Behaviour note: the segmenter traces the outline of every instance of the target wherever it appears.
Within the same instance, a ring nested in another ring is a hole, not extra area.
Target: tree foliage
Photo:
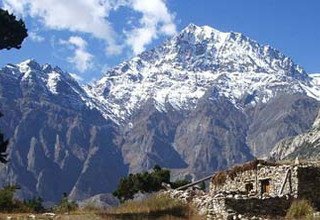
[[[135,194],[139,192],[144,193],[149,193],[158,191],[163,188],[162,183],[170,184],[172,188],[176,188],[190,183],[190,181],[186,180],[178,180],[174,182],[170,182],[170,171],[166,169],[162,169],[159,165],[155,165],[151,173],[146,172],[131,174],[127,177],[121,178],[118,186],[117,190],[113,192],[113,195],[119,199],[121,203],[129,199],[133,199]]]
[[[33,199],[21,201],[13,197],[17,189],[21,189],[16,185],[8,185],[1,189],[0,190],[0,212],[17,212],[21,213],[28,212],[38,212],[36,213],[42,212],[45,210],[42,204],[43,200],[39,197],[34,197]]]
[[[20,49],[22,43],[24,39],[28,36],[26,26],[25,28],[25,24],[21,19],[16,21],[16,17],[14,15],[10,14],[6,10],[0,9],[0,50],[4,49],[8,49],[15,48]]]
[[[4,136],[1,132],[0,135],[0,162],[2,163],[6,163],[8,162],[7,157],[7,152],[6,154],[8,143],[9,145],[9,141],[8,139],[4,139]],[[0,117],[4,116],[1,113],[0,112]]]
[[[4,49],[8,49],[15,48],[20,49],[22,43],[24,39],[28,36],[26,26],[25,28],[25,24],[21,19],[16,21],[16,17],[7,11],[0,8],[0,50]],[[7,157],[7,152],[6,154],[8,143],[9,145],[9,140],[4,140],[4,136],[1,132],[0,135],[0,162],[2,163],[6,163],[8,162]],[[0,112],[0,117],[4,116]]]
[[[135,194],[139,192],[144,193],[148,193],[158,191],[163,188],[162,187],[162,183],[166,183],[169,184],[170,182],[170,171],[166,169],[160,169],[162,168],[156,165],[151,173],[146,172],[134,174],[131,174],[127,177],[125,177],[121,178],[120,182],[116,191],[113,192],[113,195],[119,199],[121,203],[122,202],[129,199],[133,199]]]

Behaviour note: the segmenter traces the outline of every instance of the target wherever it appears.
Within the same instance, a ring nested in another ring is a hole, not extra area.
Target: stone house
[[[315,208],[320,210],[320,166],[316,163],[294,163],[288,164],[274,163],[261,160],[255,160],[233,168],[229,170],[218,172],[212,177],[210,185],[210,194],[213,198],[222,199],[225,208],[232,209],[235,213],[249,214],[257,214],[262,213],[266,215],[283,215],[290,206],[293,199],[297,198],[309,200]]]
[[[285,215],[293,200],[298,198],[309,200],[316,209],[320,210],[320,164],[314,163],[274,163],[261,160],[255,160],[232,168],[228,170],[219,172],[212,176],[209,193],[192,189],[190,184],[183,188],[174,190],[168,190],[166,193],[172,197],[187,202],[191,202],[201,214],[206,215],[208,219],[243,219],[244,216],[247,219],[258,219],[254,217],[260,216],[264,219],[277,219],[281,218]]]

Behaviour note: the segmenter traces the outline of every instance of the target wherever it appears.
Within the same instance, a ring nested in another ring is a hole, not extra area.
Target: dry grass
[[[212,183],[217,186],[222,185],[224,184],[227,178],[227,173],[225,172],[218,172],[212,179]]]
[[[182,203],[182,202],[165,195],[159,195],[159,194],[151,197],[142,201],[128,201],[115,208],[112,208],[107,211],[106,215],[125,216],[134,216],[132,215],[141,216],[164,216],[166,215],[180,217],[189,217],[194,215],[193,209],[186,204]]]
[[[190,219],[197,220],[201,219],[201,216],[197,216],[196,213],[189,205],[185,204],[178,200],[170,198],[169,196],[157,194],[145,200],[141,201],[128,201],[124,203],[117,207],[106,209],[97,208],[93,204],[89,204],[86,206],[73,211],[68,214],[58,214],[53,218],[46,217],[41,214],[36,214],[35,217],[37,219],[41,219],[82,220],[93,219],[97,220],[110,219],[128,219],[132,220],[151,219],[167,220]],[[32,219],[31,214],[25,213],[12,213],[8,214],[2,213],[0,216],[0,220],[9,218],[18,220],[19,219]]]
[[[313,219],[313,216],[314,210],[312,206],[308,200],[298,200],[294,201],[287,212],[286,217],[286,219]]]
[[[4,214],[6,213],[1,213],[0,216],[0,220],[9,220],[7,219],[16,220],[28,220],[32,219],[45,220],[55,219],[56,220],[101,220],[105,219],[100,217],[100,216],[93,214],[84,214],[86,213],[78,214],[58,214],[54,217],[50,217],[42,215],[42,214],[22,213],[12,213]]]

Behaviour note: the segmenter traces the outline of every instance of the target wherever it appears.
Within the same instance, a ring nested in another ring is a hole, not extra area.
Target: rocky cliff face
[[[293,159],[298,158],[306,160],[318,160],[320,157],[320,115],[319,112],[313,123],[312,127],[305,132],[301,132],[300,134],[293,136],[289,138],[286,138],[277,143],[270,153],[270,158],[277,160],[289,159]],[[320,85],[319,84],[320,74],[311,74],[316,84]]]
[[[258,104],[254,109],[250,109],[248,112],[251,121],[248,132],[247,140],[253,155],[262,156],[267,157],[269,153],[279,141],[285,138],[295,136],[308,130],[312,124],[319,108],[319,103],[313,99],[300,94],[283,94],[274,98],[266,104]]]
[[[272,150],[270,154],[270,158],[277,160],[293,159],[297,158],[307,160],[318,160],[320,157],[320,130],[319,123],[320,119],[319,114],[311,129],[304,133],[297,135],[293,137],[282,140],[278,143],[275,146]]]
[[[68,192],[73,199],[84,199],[97,194],[113,192],[121,176],[152,168],[155,164],[172,169],[175,177],[188,175],[195,178],[210,174],[216,170],[249,160],[256,156],[267,156],[275,144],[282,139],[305,132],[310,128],[318,112],[320,96],[317,78],[310,76],[289,58],[269,46],[263,46],[239,33],[223,33],[206,26],[202,27],[190,25],[179,34],[161,45],[107,71],[101,79],[90,85],[81,86],[66,73],[49,65],[40,65],[33,60],[16,65],[8,65],[0,70],[0,97],[1,111],[6,115],[0,121],[0,127],[10,139],[10,163],[0,169],[0,178],[3,183],[17,183],[21,185],[23,196],[39,195],[48,201],[57,201],[63,192]]]
[[[47,201],[58,201],[64,192],[71,193],[72,198],[81,199],[91,195],[113,190],[119,178],[127,173],[127,169],[122,160],[122,155],[114,141],[117,134],[112,122],[103,118],[98,110],[90,108],[90,102],[84,102],[87,98],[82,88],[67,74],[58,69],[47,65],[41,66],[32,60],[18,65],[9,65],[1,70],[0,81],[1,110],[5,115],[1,122],[1,129],[10,139],[9,154],[10,162],[0,170],[2,184],[17,183],[22,187],[21,192],[25,198],[34,195],[39,195]]]

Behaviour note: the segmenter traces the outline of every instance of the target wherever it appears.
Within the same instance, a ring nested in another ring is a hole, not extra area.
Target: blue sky
[[[25,20],[30,36],[25,40],[21,49],[4,50],[0,51],[0,66],[10,63],[18,63],[31,57],[42,63],[48,63],[59,66],[66,71],[70,72],[82,79],[84,83],[99,78],[104,71],[120,62],[129,58],[142,51],[153,47],[165,39],[171,37],[190,23],[198,25],[208,25],[222,31],[232,31],[241,32],[262,44],[269,44],[292,58],[308,72],[320,72],[320,0],[301,1],[295,0],[0,0],[0,6],[8,9]]]

